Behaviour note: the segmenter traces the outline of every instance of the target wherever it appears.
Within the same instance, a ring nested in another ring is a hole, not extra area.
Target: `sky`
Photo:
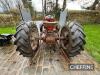
[[[72,1],[74,2],[70,1],[67,1],[67,7],[66,8],[70,10],[82,10],[82,9],[78,1]],[[33,3],[32,4],[35,8],[37,11],[42,11],[42,0],[32,0]],[[59,0],[59,2],[58,2],[60,6],[61,8],[63,4],[63,0]]]
[[[42,11],[42,0],[32,0],[32,4],[35,8],[37,11]]]
[[[81,8],[82,5],[86,5],[84,6],[87,7],[91,5],[95,0],[79,0],[73,1],[67,0],[67,5],[66,9],[73,10],[85,10]],[[37,11],[42,11],[42,0],[32,0],[32,6],[34,6]],[[59,2],[58,2],[60,6],[61,8],[63,4],[63,0],[59,0]],[[2,11],[2,9],[0,7],[0,11]],[[13,0],[13,1],[14,1],[15,0]],[[56,0],[54,0],[54,1],[55,1]]]
[[[9,0],[11,1],[10,6],[12,8],[16,7],[14,3],[15,3],[16,0]],[[1,6],[0,8],[0,12],[3,12],[3,10]]]
[[[0,12],[3,12],[2,8],[0,8]]]

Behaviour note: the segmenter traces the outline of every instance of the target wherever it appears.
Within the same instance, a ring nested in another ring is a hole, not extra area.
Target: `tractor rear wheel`
[[[21,55],[23,55],[25,57],[30,57],[34,56],[37,50],[38,50],[39,44],[39,40],[35,39],[35,37],[38,37],[38,31],[36,27],[34,29],[34,26],[32,30],[32,27],[31,29],[32,25],[31,26],[30,28],[29,25],[26,23],[22,23],[22,25],[21,25],[16,28],[17,32],[15,35],[16,40],[14,41],[16,42],[14,42],[17,47],[16,51],[19,51]]]
[[[64,35],[65,38],[66,36],[66,39],[62,41],[62,45],[61,46],[63,49],[64,50],[66,51],[69,57],[73,57],[79,54],[80,54],[81,51],[84,50],[84,46],[86,42],[85,39],[86,36],[85,35],[82,25],[81,26],[78,22],[74,21],[70,23],[69,24],[69,25],[65,27],[66,29],[67,30],[63,29],[62,30],[61,35],[65,34]]]
[[[86,43],[85,39],[86,35],[85,36],[84,30],[81,24],[75,21],[74,21],[70,23],[69,26],[71,34],[72,44],[72,50],[70,52],[69,56],[71,56],[72,57],[77,55],[81,53],[80,52],[84,50],[84,46]]]

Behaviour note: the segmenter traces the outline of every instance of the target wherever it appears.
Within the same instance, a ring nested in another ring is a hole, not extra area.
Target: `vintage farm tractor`
[[[40,46],[41,40],[43,44],[44,43],[48,46],[52,48],[54,49],[52,50],[56,50],[57,46],[59,49],[63,49],[64,51],[68,56],[68,57],[72,57],[77,55],[80,54],[81,51],[84,50],[84,46],[86,42],[85,41],[85,37],[86,37],[84,33],[84,31],[82,25],[76,21],[68,22],[66,22],[66,18],[67,16],[66,11],[62,11],[62,13],[61,13],[59,21],[57,21],[52,17],[54,16],[49,15],[45,16],[45,18],[41,21],[33,21],[35,22],[29,21],[24,21],[19,24],[16,29],[17,31],[17,33],[15,35],[16,41],[15,39],[15,44],[17,47],[17,49],[16,50],[20,52],[20,54],[24,56],[25,57],[33,57],[36,53],[38,50]]]

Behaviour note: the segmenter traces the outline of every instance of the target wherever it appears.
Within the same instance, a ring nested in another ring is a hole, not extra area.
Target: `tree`
[[[82,3],[81,7],[89,10],[95,10],[97,5],[100,3],[99,0],[87,0],[87,1]]]
[[[47,4],[46,6],[46,0],[44,0],[44,12],[46,15],[47,10],[46,9]]]
[[[95,10],[96,6],[99,2],[99,0],[95,0],[95,1],[92,6],[91,6],[86,9]]]
[[[33,9],[31,2],[28,2],[28,0],[22,0],[23,4],[25,8],[29,8],[31,14],[33,17],[33,15],[34,9],[33,11],[34,7]]]
[[[1,8],[5,11],[10,11],[11,8],[10,3],[13,1],[5,0],[0,0],[1,6]]]
[[[66,0],[64,0],[63,3],[63,8],[61,9],[65,10],[66,6]]]
[[[96,10],[99,10],[100,12],[100,1],[96,6]]]
[[[58,0],[56,0],[56,11],[58,11]]]
[[[42,1],[42,12],[43,10],[43,2],[44,4],[43,0]]]
[[[60,10],[58,2],[60,0],[56,0],[55,7],[54,5],[53,11],[54,9],[53,13],[55,14],[55,18],[58,19],[60,15]]]
[[[27,8],[29,7],[29,5],[27,1],[28,0],[22,0],[24,7]]]

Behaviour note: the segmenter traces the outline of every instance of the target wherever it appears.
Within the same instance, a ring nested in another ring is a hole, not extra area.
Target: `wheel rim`
[[[30,34],[30,41],[31,47],[33,51],[37,51],[37,50],[39,46],[39,40],[35,38],[38,38],[38,33],[37,28],[32,28],[36,30],[32,30]]]
[[[61,40],[61,47],[68,52],[69,52],[70,49],[71,51],[71,37],[69,29],[66,27],[64,27],[61,32],[61,37],[65,37],[63,38],[65,39]]]

